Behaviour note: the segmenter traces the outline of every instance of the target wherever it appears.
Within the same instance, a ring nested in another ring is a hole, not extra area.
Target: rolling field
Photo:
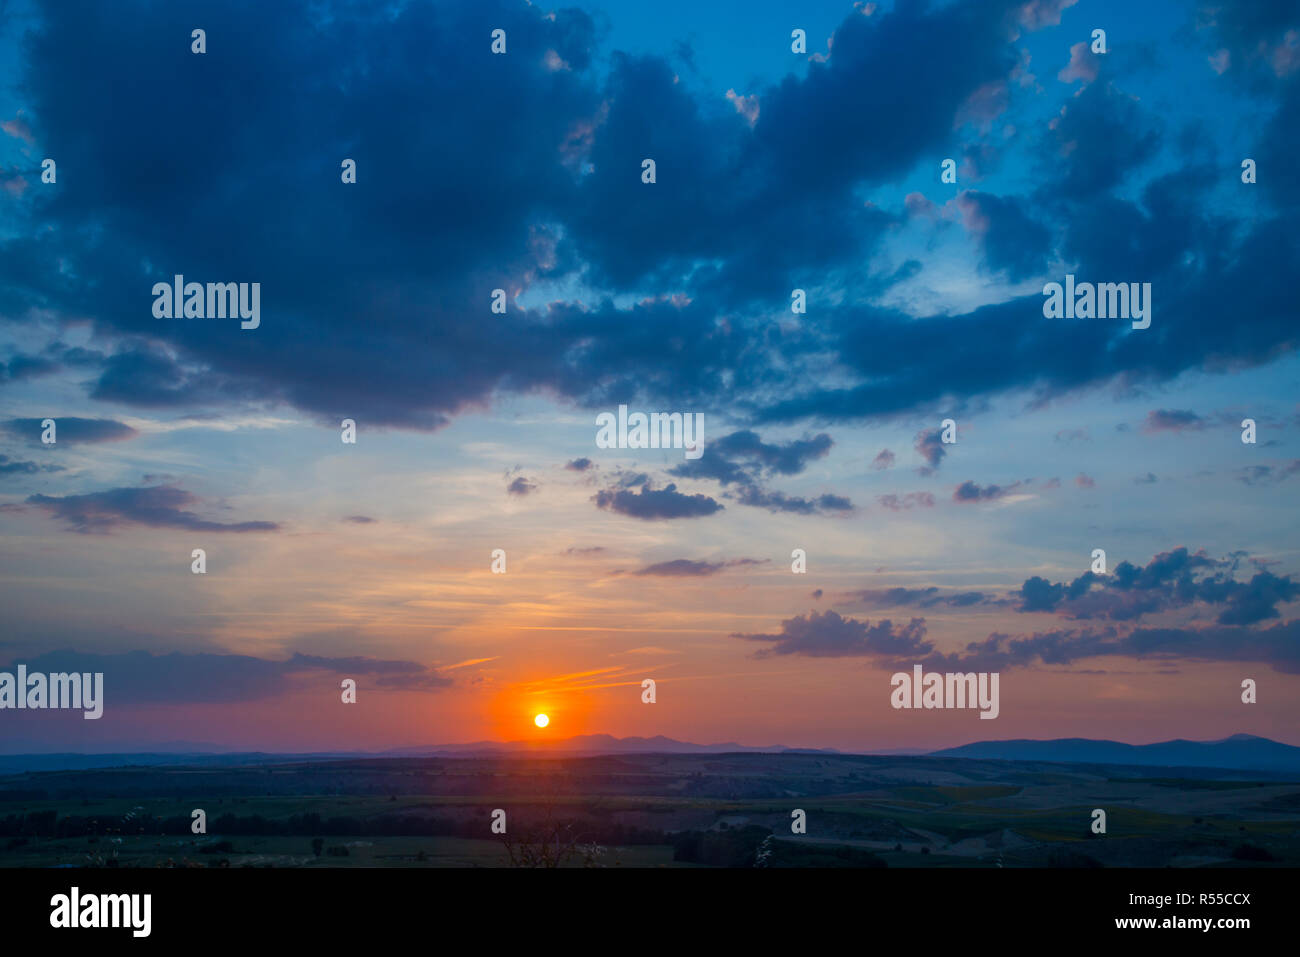
[[[1295,866],[1300,863],[1300,783],[1227,772],[1151,772],[1138,769],[948,759],[749,753],[732,755],[647,755],[332,761],[249,768],[132,768],[24,773],[0,777],[0,867],[506,867],[523,863],[568,866],[649,867],[705,865],[951,867]],[[191,833],[194,810],[206,815],[206,834]],[[1105,834],[1091,831],[1096,808],[1106,812]],[[491,830],[497,811],[505,813],[506,836]],[[797,810],[806,818],[806,833],[791,831]],[[552,860],[550,845],[566,853]]]

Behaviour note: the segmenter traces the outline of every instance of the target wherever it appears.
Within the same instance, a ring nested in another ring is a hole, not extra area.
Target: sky
[[[985,739],[1083,737],[1143,742],[1259,734],[1300,746],[1300,557],[1296,545],[1300,442],[1295,276],[1299,275],[1300,5],[1046,0],[866,3],[368,2],[50,4],[0,0],[0,671],[103,673],[105,712],[0,709],[0,751],[99,751],[190,744],[234,750],[352,750],[594,734],[853,750],[932,749]],[[1000,712],[892,707],[892,674],[998,673]],[[1048,318],[1044,288],[1067,277],[1149,288],[1150,327],[1121,318]],[[703,416],[698,451],[603,447],[597,417],[620,409]],[[259,319],[161,315],[155,283],[258,283]]]

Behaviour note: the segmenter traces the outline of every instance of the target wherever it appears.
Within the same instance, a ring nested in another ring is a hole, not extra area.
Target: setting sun
[[[549,719],[547,715],[543,713],[535,716],[534,722],[539,728],[543,728],[547,726],[549,722]]]

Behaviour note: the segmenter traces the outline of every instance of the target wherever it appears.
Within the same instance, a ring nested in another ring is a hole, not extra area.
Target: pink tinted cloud
[[[1300,67],[1300,34],[1295,30],[1288,30],[1283,41],[1274,50],[1271,57],[1272,65],[1275,74],[1279,77],[1286,76]]]
[[[1054,26],[1059,25],[1062,12],[1066,9],[1075,5],[1078,0],[1029,0],[1020,6],[1017,12],[1017,18],[1019,23],[1028,30],[1033,31],[1048,26]]]
[[[1009,100],[1009,89],[1006,80],[994,80],[986,83],[975,89],[957,112],[954,121],[954,128],[967,124],[975,125],[987,129],[997,117],[1007,109]]]
[[[961,215],[963,224],[967,231],[974,236],[984,236],[988,231],[990,224],[987,214],[979,203],[970,195],[970,191],[963,191],[954,201]]]
[[[1058,80],[1067,83],[1071,83],[1077,80],[1082,80],[1085,84],[1096,80],[1099,68],[1099,61],[1096,56],[1091,53],[1089,46],[1086,42],[1080,42],[1073,45],[1070,49],[1070,59],[1068,65],[1058,73]]]
[[[9,135],[23,141],[30,146],[35,144],[30,126],[23,118],[21,109],[12,120],[0,122],[0,130]]]
[[[759,116],[759,103],[757,95],[742,96],[736,93],[734,89],[727,89],[726,98],[732,102],[737,112],[744,117],[751,127],[755,125]]]

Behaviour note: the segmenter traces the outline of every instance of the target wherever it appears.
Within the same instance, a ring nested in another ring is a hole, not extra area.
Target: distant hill
[[[832,749],[792,748],[778,745],[766,746],[746,746],[731,742],[701,745],[660,736],[649,738],[635,737],[619,738],[605,734],[591,734],[559,739],[500,742],[484,741],[465,744],[438,745],[397,749],[382,752],[380,756],[424,756],[428,755],[500,752],[553,752],[571,754],[672,753],[678,754],[760,752],[767,753],[841,753]]]
[[[186,766],[226,767],[359,758],[394,758],[447,756],[466,757],[497,754],[540,753],[570,756],[654,753],[682,754],[765,753],[840,753],[830,749],[801,749],[776,745],[763,747],[744,746],[733,742],[703,745],[679,741],[662,736],[618,738],[603,733],[551,740],[497,742],[491,741],[417,746],[379,751],[340,751],[279,753],[226,751],[215,745],[192,745],[182,742],[149,746],[137,750],[125,748],[105,753],[46,753],[0,754],[0,775],[39,771],[83,770],[133,766],[139,767]]]
[[[541,754],[571,757],[626,754],[706,754],[743,753],[840,755],[855,752],[780,746],[746,746],[735,743],[695,744],[661,736],[617,738],[603,733],[558,739],[501,742],[487,741],[407,747],[382,751],[338,751],[295,753],[236,752],[205,745],[154,745],[152,749],[130,750],[126,748],[108,754],[54,753],[0,755],[0,775],[37,771],[84,770],[126,766],[149,767],[175,766],[228,767],[356,759],[487,756],[517,754]],[[860,753],[877,755],[1150,767],[1207,768],[1226,770],[1300,773],[1300,748],[1255,736],[1240,734],[1219,741],[1203,742],[1179,740],[1147,745],[1131,745],[1116,741],[1080,739],[986,741],[932,752],[909,749],[884,749]]]
[[[1133,745],[1115,741],[1082,739],[1029,740],[1025,739],[979,742],[933,752],[930,756],[996,760],[1131,765],[1158,767],[1192,767],[1289,772],[1300,772],[1300,748],[1252,735],[1238,734],[1218,741],[1200,742],[1180,739],[1145,745]]]

